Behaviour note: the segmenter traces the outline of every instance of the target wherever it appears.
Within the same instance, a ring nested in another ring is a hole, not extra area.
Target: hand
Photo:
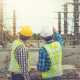
[[[53,33],[56,32],[57,32],[57,30],[53,25]]]

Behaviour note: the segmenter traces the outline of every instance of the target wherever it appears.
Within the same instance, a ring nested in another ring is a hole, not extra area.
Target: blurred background
[[[50,25],[50,27],[53,28],[53,26],[60,32],[63,37],[65,41],[63,49],[63,67],[64,71],[63,80],[80,80],[80,45],[80,0],[0,0],[0,73],[1,79],[5,78],[5,80],[8,79],[8,75],[7,77],[8,71],[8,66],[10,58],[10,54],[12,42],[18,37],[18,32],[20,25],[24,24],[28,24],[32,27],[33,31],[33,35],[32,37],[26,46],[27,47],[29,48],[29,66],[34,66],[37,64],[38,58],[38,51],[39,49],[44,43],[40,37],[40,32],[42,28],[46,26],[47,29]],[[35,56],[37,57],[35,61]],[[33,60],[33,61],[31,64],[30,62]]]

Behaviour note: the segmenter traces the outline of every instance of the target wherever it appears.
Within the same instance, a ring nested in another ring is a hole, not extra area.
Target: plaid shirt
[[[51,64],[47,51],[43,48],[42,47],[39,51],[39,62],[37,66],[38,70],[41,71],[45,71],[49,70],[50,67],[49,67]]]
[[[44,50],[46,49],[42,47],[39,51],[39,59],[37,67],[38,70],[43,72],[49,70],[51,64],[50,59],[46,50]],[[57,32],[55,32],[54,35],[54,40],[59,42],[61,45],[62,47],[64,42],[64,41],[61,35]],[[49,43],[50,43],[50,42],[49,41]]]
[[[28,57],[27,59],[27,53],[26,55],[27,52],[25,47],[21,46],[19,46],[18,48],[17,46],[16,53],[16,57],[18,61],[18,62],[21,66],[21,72],[23,75],[25,79],[26,80],[30,80],[30,78],[28,72],[28,59],[27,61]]]

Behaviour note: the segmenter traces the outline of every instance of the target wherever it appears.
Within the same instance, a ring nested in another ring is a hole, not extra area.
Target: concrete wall
[[[73,48],[69,47],[71,48],[64,48],[63,51],[63,64],[68,64],[75,65],[79,65],[80,61],[80,47]],[[38,60],[38,48],[35,49],[34,47],[33,49],[29,49],[28,55],[29,61],[29,65],[32,66],[36,65]],[[6,63],[9,62],[10,55],[10,51],[8,50],[9,51],[2,49],[4,50],[0,51],[0,68],[4,67],[8,64]]]
[[[80,61],[80,46],[75,47],[77,48],[70,48],[72,47],[66,48],[64,48],[63,53],[63,64],[70,64],[77,65],[75,64],[79,65]]]

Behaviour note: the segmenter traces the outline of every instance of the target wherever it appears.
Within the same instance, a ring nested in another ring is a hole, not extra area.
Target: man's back
[[[45,45],[43,45],[43,47],[40,48],[40,50],[39,50],[39,61],[38,61],[37,69],[42,73],[48,72],[50,69],[52,65],[52,63],[54,64],[57,58],[55,58],[55,61],[53,57],[53,60],[52,59],[50,59],[50,55],[48,53],[52,53],[53,52],[54,55],[54,51],[56,52],[54,48],[56,48],[56,45],[53,45],[54,44],[57,42],[61,48],[61,51],[62,51],[62,46],[63,46],[64,41],[62,37],[58,32],[54,32],[54,41],[56,41],[56,42],[52,42],[52,41],[50,41],[50,37],[48,37],[49,42],[47,40]],[[44,46],[48,45],[49,46],[49,48],[48,47],[46,48]],[[49,45],[53,45],[52,47],[53,47],[52,49]],[[53,70],[51,71],[52,74]],[[47,76],[45,79],[48,78]],[[46,39],[46,38],[43,38],[43,39]],[[54,61],[52,62],[52,61]],[[44,77],[43,78],[44,79]],[[48,48],[48,49],[47,49]],[[62,63],[62,62],[61,62]],[[55,72],[55,71],[54,71]]]

